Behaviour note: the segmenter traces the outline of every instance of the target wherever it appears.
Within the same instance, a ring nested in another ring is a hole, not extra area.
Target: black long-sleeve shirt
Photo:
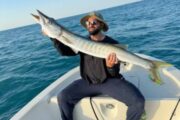
[[[116,64],[111,68],[109,68],[106,66],[106,62],[105,59],[96,57],[87,54],[81,53],[83,52],[78,52],[78,53],[80,56],[80,73],[82,78],[86,80],[90,83],[97,84],[97,83],[101,83],[107,79],[108,78],[119,77],[123,77],[121,76],[123,75],[119,74],[120,68],[119,69],[120,63]],[[61,55],[66,56],[72,56],[77,55],[71,48],[63,44],[57,40],[51,38],[51,39],[54,43],[55,48],[56,48]],[[104,39],[104,40],[98,42],[101,42],[113,44],[118,44],[118,42],[111,38],[107,36]]]

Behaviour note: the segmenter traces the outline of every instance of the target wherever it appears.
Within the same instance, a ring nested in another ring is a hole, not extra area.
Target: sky
[[[50,16],[57,19],[80,14],[103,9],[112,7],[122,5],[129,3],[140,1],[141,0],[70,0],[72,1],[68,0],[0,0],[0,31],[17,27],[32,24],[36,23],[35,22],[32,18],[30,14],[31,13],[36,13],[36,9],[37,9]]]

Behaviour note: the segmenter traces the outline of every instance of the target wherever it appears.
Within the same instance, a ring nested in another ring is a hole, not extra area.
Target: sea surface
[[[0,120],[8,120],[26,104],[39,93],[57,79],[74,67],[79,65],[79,56],[69,57],[61,56],[53,46],[52,42],[46,37],[41,34],[40,26],[36,24],[32,25],[26,26],[0,32]],[[128,44],[130,51],[149,55],[158,58],[175,65],[180,70],[180,0],[147,0],[139,2],[111,8],[100,11],[109,25],[109,30],[106,34],[124,44]],[[70,30],[78,34],[85,36],[88,34],[84,28],[80,25],[79,21],[83,14],[76,16],[60,19],[58,19],[58,22],[66,27]]]

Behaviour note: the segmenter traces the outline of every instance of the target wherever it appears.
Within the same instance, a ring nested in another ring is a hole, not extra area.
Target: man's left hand
[[[110,68],[111,68],[116,64],[118,63],[118,60],[115,53],[111,53],[111,55],[110,53],[106,59],[106,66]]]

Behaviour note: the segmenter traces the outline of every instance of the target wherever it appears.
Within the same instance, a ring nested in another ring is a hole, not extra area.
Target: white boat
[[[134,65],[130,64],[124,65],[126,64],[121,64],[121,74],[129,81],[139,88],[139,89],[145,97],[146,100],[145,107],[146,114],[143,119],[152,120],[180,120],[180,70],[172,66],[172,67],[163,68],[160,73],[160,74],[163,79],[164,85],[158,85],[150,80],[148,76],[148,71],[141,67]],[[76,67],[61,77],[49,86],[38,95],[26,105],[16,114],[10,120],[61,120],[60,112],[58,107],[57,100],[57,94],[72,82],[80,77],[79,71],[79,67]],[[125,104],[105,95],[106,96],[97,96],[92,98],[86,97],[79,101],[76,105],[73,112],[73,119],[76,120],[126,120],[126,113],[127,107]],[[144,55],[140,54],[136,54],[142,57],[150,59],[156,59],[149,56]]]

